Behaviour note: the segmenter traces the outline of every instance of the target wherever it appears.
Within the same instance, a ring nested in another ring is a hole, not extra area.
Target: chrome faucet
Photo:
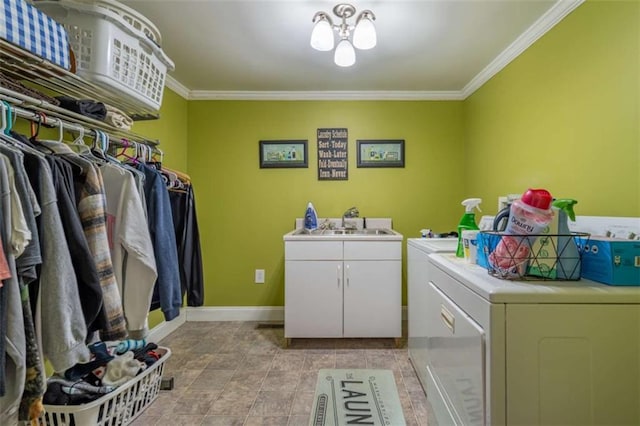
[[[350,207],[347,211],[346,210],[342,216],[342,228],[345,228],[345,218],[358,218],[359,216],[359,210],[355,207]]]

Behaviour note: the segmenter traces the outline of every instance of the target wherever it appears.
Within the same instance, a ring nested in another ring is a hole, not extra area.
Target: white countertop
[[[458,239],[454,237],[450,238],[407,238],[407,245],[415,247],[427,253],[444,252],[455,252],[457,248],[457,243]]]
[[[284,241],[403,241],[403,235],[391,229],[388,230],[392,233],[386,235],[364,234],[329,234],[325,235],[321,234],[317,234],[299,233],[299,228],[288,233],[283,236]]]
[[[482,297],[494,303],[578,303],[582,304],[595,303],[640,304],[640,287],[635,286],[611,286],[584,279],[576,281],[514,281],[499,279],[489,275],[487,270],[477,265],[468,263],[464,259],[458,258],[452,253],[436,253],[428,255],[433,264],[459,281],[468,288]]]

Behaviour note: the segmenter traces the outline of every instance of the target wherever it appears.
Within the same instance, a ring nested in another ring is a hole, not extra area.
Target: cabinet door
[[[640,307],[636,305],[593,304],[517,305],[507,306],[507,419],[509,425],[640,425],[639,388],[640,384]]]
[[[341,337],[343,324],[342,309],[343,278],[342,261],[285,261],[285,337],[289,338],[300,337]]]
[[[401,261],[393,260],[383,261],[377,260],[375,261],[345,261],[344,266],[345,283],[344,294],[344,337],[401,337]]]

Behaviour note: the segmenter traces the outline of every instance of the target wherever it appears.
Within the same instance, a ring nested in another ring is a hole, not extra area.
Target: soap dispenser
[[[465,212],[461,219],[457,228],[458,236],[458,241],[456,255],[458,257],[464,257],[464,249],[462,241],[462,230],[480,230],[476,223],[474,208],[481,212],[479,205],[482,201],[480,198],[470,198],[465,200],[461,203],[465,208]]]

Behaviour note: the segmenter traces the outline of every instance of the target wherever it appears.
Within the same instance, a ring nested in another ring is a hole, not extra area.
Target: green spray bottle
[[[481,212],[479,205],[482,201],[480,198],[470,198],[465,200],[461,203],[465,208],[465,213],[462,217],[457,228],[458,236],[458,241],[456,255],[458,257],[464,257],[464,249],[462,239],[462,230],[480,230],[476,222],[474,208]]]
[[[566,280],[576,280],[580,278],[580,270],[581,266],[579,250],[568,226],[568,219],[575,222],[575,214],[573,207],[578,200],[568,199],[557,199],[552,202],[552,208],[557,209],[558,221],[557,261],[556,271],[557,269],[556,278]]]

